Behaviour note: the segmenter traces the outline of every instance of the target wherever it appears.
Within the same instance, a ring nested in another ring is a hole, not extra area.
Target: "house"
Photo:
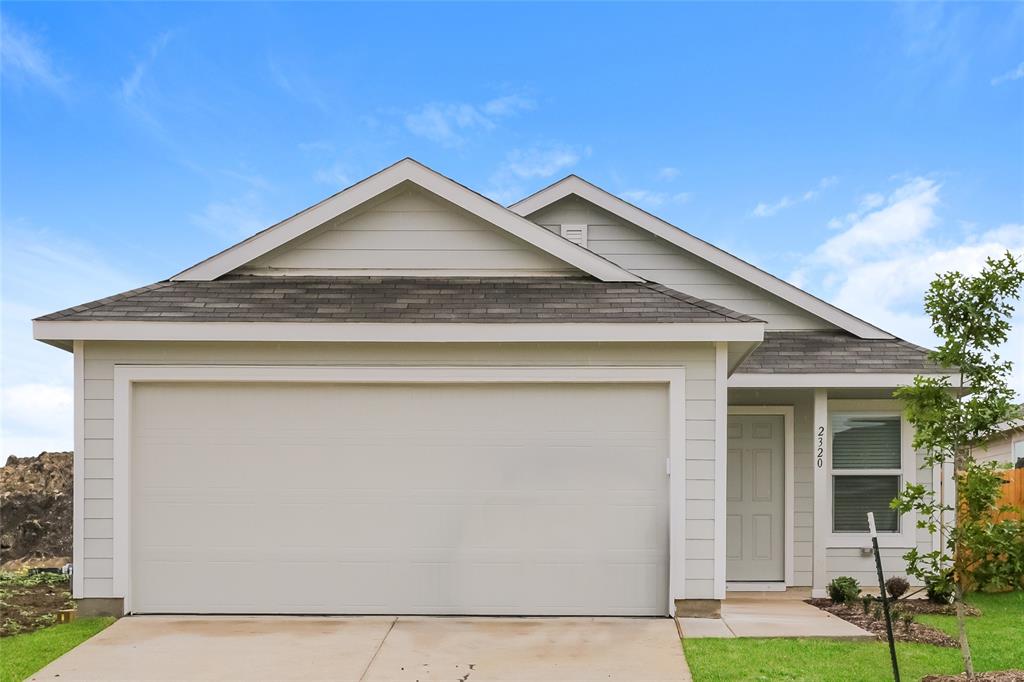
[[[1024,465],[1017,462],[1024,462],[1024,417],[1016,417],[999,425],[997,434],[990,439],[985,446],[974,451],[975,458],[981,462],[994,461],[1011,467]],[[1024,406],[1017,406],[1017,413],[1024,413]]]
[[[908,548],[932,549],[933,538],[887,506],[905,480],[937,486],[940,472],[922,469],[892,391],[919,373],[939,373],[924,351],[572,175],[507,208],[410,159],[406,159],[162,282],[35,319],[34,338],[73,352],[75,380],[74,595],[84,611],[126,613],[319,613],[713,615],[731,591],[810,586],[817,595],[836,574],[874,579],[865,512],[876,512],[887,571],[899,572]]]

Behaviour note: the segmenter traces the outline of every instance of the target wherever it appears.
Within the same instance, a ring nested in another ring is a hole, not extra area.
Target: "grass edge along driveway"
[[[0,639],[0,682],[20,682],[38,671],[46,665],[104,629],[115,621],[111,616],[80,619],[64,624],[55,625],[36,631]]]
[[[828,680],[832,682],[856,682],[892,679],[886,642],[851,642],[811,639],[706,639],[685,639],[684,649],[694,682],[716,682],[748,680]],[[976,670],[982,671],[1024,667],[1024,591],[1010,593],[970,595],[969,601],[983,611],[981,616],[967,619]],[[909,681],[930,674],[948,674],[962,671],[959,650],[923,644],[897,643],[897,653],[902,679]],[[956,622],[953,616],[919,616],[920,621],[956,635]]]

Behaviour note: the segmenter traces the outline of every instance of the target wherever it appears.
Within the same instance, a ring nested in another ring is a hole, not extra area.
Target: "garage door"
[[[662,384],[426,384],[155,383],[136,385],[133,400],[133,611],[145,613],[663,614],[666,610],[668,573],[667,392]]]

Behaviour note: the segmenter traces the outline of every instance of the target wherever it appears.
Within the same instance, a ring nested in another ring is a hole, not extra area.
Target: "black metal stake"
[[[875,522],[873,512],[867,513],[875,560],[878,580],[885,618],[887,635],[892,666],[894,682],[900,682],[900,677],[895,646],[889,603],[886,591]]]

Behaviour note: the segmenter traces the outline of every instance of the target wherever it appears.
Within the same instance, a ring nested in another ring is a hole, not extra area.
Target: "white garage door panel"
[[[311,384],[136,384],[133,401],[133,609],[137,612],[549,614],[663,614],[667,608],[667,392],[662,384],[459,384],[437,385]]]

